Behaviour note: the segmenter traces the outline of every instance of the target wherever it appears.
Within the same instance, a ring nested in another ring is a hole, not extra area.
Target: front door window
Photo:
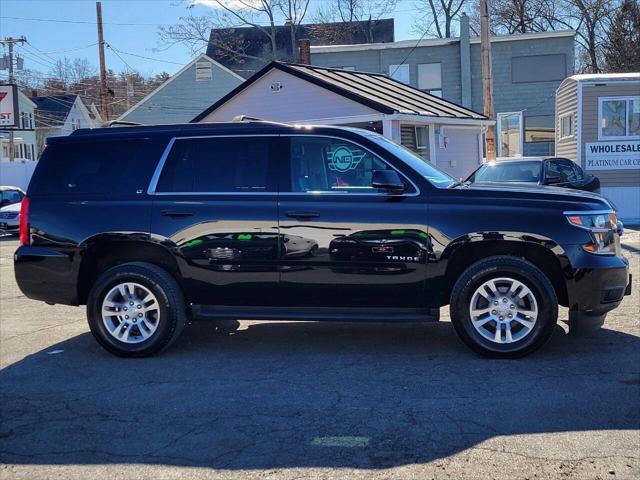
[[[498,125],[498,145],[499,149],[498,154],[502,157],[513,157],[522,155],[522,112],[514,112],[512,113],[500,113],[497,115]]]

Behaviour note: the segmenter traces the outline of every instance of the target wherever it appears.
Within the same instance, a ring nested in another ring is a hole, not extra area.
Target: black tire
[[[470,348],[481,355],[492,358],[518,358],[528,355],[543,346],[550,338],[556,325],[558,314],[558,303],[556,293],[550,281],[542,271],[530,262],[520,258],[508,256],[493,256],[476,262],[464,271],[457,280],[452,291],[450,302],[450,312],[452,323],[459,338]],[[508,277],[523,283],[533,294],[538,306],[538,316],[534,325],[526,336],[511,343],[498,343],[487,339],[476,330],[471,321],[470,307],[474,293],[485,281],[502,277]]]
[[[90,329],[93,335],[100,345],[112,354],[124,357],[144,357],[156,354],[164,350],[174,343],[180,335],[187,321],[187,314],[184,298],[181,290],[175,279],[167,272],[161,268],[152,264],[141,262],[132,262],[113,267],[105,272],[98,278],[89,294],[87,302],[87,316]],[[147,339],[139,343],[127,343],[120,341],[111,335],[103,322],[101,311],[104,298],[113,287],[124,282],[135,282],[150,290],[158,300],[160,317],[155,332]]]

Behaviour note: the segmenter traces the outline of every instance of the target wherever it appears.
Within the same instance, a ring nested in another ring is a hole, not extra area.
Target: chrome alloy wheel
[[[506,344],[519,341],[531,333],[536,323],[539,311],[535,296],[528,287],[521,282],[512,278],[503,277],[488,280],[478,287],[472,296],[469,308],[471,321],[476,331],[486,339],[497,344]]]
[[[148,339],[155,333],[160,321],[160,313],[158,301],[153,293],[147,288],[137,283],[128,282],[116,285],[108,292],[103,301],[101,314],[104,325],[111,336],[121,342],[132,344],[139,343]]]

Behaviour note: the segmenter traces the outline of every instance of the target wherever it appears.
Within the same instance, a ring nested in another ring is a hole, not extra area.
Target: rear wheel
[[[451,319],[457,333],[463,342],[479,354],[495,358],[516,358],[524,356],[538,349],[550,338],[557,320],[558,304],[554,288],[548,278],[533,264],[520,258],[505,256],[495,256],[477,262],[464,271],[457,281],[453,289],[450,302]]]
[[[130,357],[140,357],[152,355],[165,349],[177,339],[184,327],[187,318],[184,298],[174,278],[164,270],[152,264],[140,262],[131,262],[111,268],[98,278],[88,297],[87,306],[87,313],[90,329],[97,341],[107,350],[116,355]]]

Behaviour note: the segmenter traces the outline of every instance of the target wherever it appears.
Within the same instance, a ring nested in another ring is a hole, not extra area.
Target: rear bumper
[[[18,285],[23,294],[29,298],[46,302],[71,305],[78,305],[77,290],[77,280],[78,276],[72,260],[72,256],[58,251],[46,248],[29,246],[21,246],[14,254],[15,277]]]
[[[597,256],[581,251],[574,251],[574,258],[570,260],[573,267],[571,275],[567,282],[567,290],[569,302],[569,308],[574,311],[593,316],[602,315],[618,307],[622,301],[624,297],[631,294],[631,276],[629,272],[628,260],[622,256]]]

